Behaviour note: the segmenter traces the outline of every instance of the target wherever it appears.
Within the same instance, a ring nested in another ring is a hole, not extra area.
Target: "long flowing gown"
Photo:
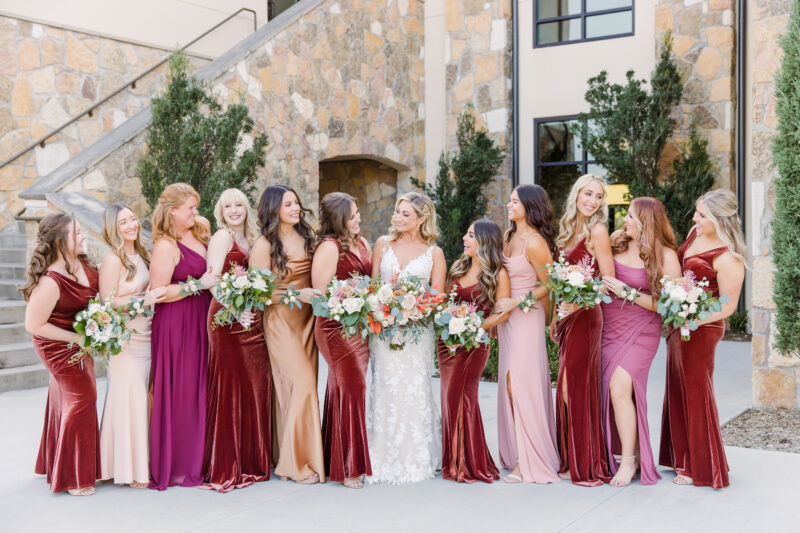
[[[507,321],[498,325],[499,348],[498,375],[498,434],[501,466],[512,471],[519,462],[521,477],[524,482],[549,483],[558,481],[559,457],[556,445],[556,429],[545,335],[545,313],[543,305],[539,304],[526,314],[520,309],[512,310]],[[528,293],[537,286],[538,280],[534,267],[528,262],[524,252],[518,256],[502,258],[510,279],[512,297],[517,297]]]
[[[45,476],[52,492],[59,492],[93,486],[101,471],[99,435],[96,407],[96,384],[92,357],[84,356],[78,363],[70,363],[70,359],[79,351],[79,347],[64,342],[33,335],[34,350],[50,373],[46,411],[40,447],[34,471]],[[49,271],[44,273],[58,284],[59,298],[47,322],[65,330],[71,331],[76,314],[85,308],[98,291],[98,273],[91,267],[82,265],[90,285],[86,286],[57,272]]]
[[[214,316],[222,307],[215,298],[211,303],[208,314],[209,359],[208,374],[208,408],[206,420],[205,452],[203,461],[204,487],[224,493],[270,479],[271,457],[271,409],[272,379],[268,352],[263,332],[262,313],[258,311],[250,329],[245,330],[239,322],[220,327],[214,323]],[[235,243],[224,260],[224,273],[232,267],[248,268],[248,255]]]
[[[202,468],[204,449],[208,369],[208,341],[206,321],[211,295],[206,289],[199,293],[174,302],[156,304],[152,327],[152,407],[150,443],[150,488],[164,490],[171,486],[196,486],[203,482]],[[198,280],[206,271],[206,258],[179,242],[181,257],[173,272],[171,283],[184,282],[190,276]]]
[[[385,482],[395,484],[415,482],[433,478],[441,463],[441,430],[439,412],[434,399],[431,383],[436,345],[432,324],[421,336],[418,343],[408,341],[401,350],[391,350],[389,340],[371,340],[370,349],[372,372],[372,382],[368,420],[369,449],[373,472],[370,483]],[[415,276],[429,283],[433,264],[433,245],[402,269],[392,248],[387,244],[382,251],[380,274],[383,279],[389,280],[396,276]]]
[[[315,328],[315,336],[318,347],[328,366],[328,376],[323,416],[322,428],[326,469],[330,480],[342,482],[347,478],[355,478],[372,474],[368,447],[365,417],[366,385],[366,375],[369,358],[369,345],[358,335],[345,339],[342,334],[342,325],[333,320],[317,317]],[[371,272],[371,260],[363,241],[359,241],[359,248],[343,254],[339,240],[328,238],[339,247],[339,257],[335,277],[340,280],[348,279],[353,273],[369,276]]]
[[[673,468],[677,474],[692,477],[694,486],[710,486],[717,489],[729,486],[729,469],[722,440],[713,384],[714,361],[716,348],[724,333],[724,320],[703,325],[691,333],[689,341],[682,341],[678,328],[669,332],[667,340],[667,369],[666,386],[662,416],[662,426],[659,464]],[[683,271],[691,270],[699,281],[705,278],[709,281],[708,289],[718,298],[719,289],[713,263],[716,257],[728,251],[727,247],[717,248],[685,258],[686,250],[696,236],[694,230],[677,252]]]
[[[649,434],[646,396],[649,371],[659,345],[661,334],[661,319],[657,313],[634,304],[622,305],[623,301],[611,294],[611,303],[602,303],[603,322],[602,345],[602,395],[606,444],[611,474],[616,473],[618,466],[612,454],[621,452],[621,446],[615,422],[613,406],[610,399],[609,383],[614,372],[619,367],[626,371],[632,379],[634,400],[636,408],[641,475],[640,482],[644,485],[654,484],[662,477],[656,472]],[[629,286],[640,290],[641,294],[650,294],[645,268],[630,267],[615,261],[616,278]]]
[[[264,315],[264,329],[268,347],[275,392],[273,409],[275,413],[273,436],[273,459],[276,475],[299,481],[307,479],[317,474],[321,482],[325,482],[324,457],[320,427],[320,419],[317,389],[318,356],[314,338],[314,318],[311,305],[303,304],[301,308],[295,307],[291,309],[285,305],[270,305]],[[278,282],[277,288],[285,288],[292,284],[297,289],[310,287],[311,256],[295,257],[288,255],[289,274]]]
[[[591,308],[581,308],[562,319],[557,324],[556,339],[559,344],[560,367],[557,384],[556,411],[558,446],[562,461],[561,472],[569,470],[571,479],[574,484],[585,486],[597,486],[611,479],[602,427],[601,406],[601,342],[603,322],[602,311],[598,305]],[[565,251],[565,258],[571,265],[590,255],[584,238],[572,248]],[[569,398],[566,406],[563,394],[563,384],[566,379]],[[600,274],[596,263],[594,276]]]
[[[151,362],[151,317],[139,316],[126,323],[133,331],[128,342],[124,343],[120,353],[109,358],[107,373],[107,388],[100,433],[100,445],[102,472],[102,479],[113,479],[116,484],[149,483],[149,431],[148,390]],[[134,278],[127,281],[127,269],[122,269],[115,297],[132,297],[143,298],[149,283],[149,273],[147,265],[140,255],[130,257],[136,267]]]
[[[455,481],[471,483],[478,481],[490,483],[499,478],[499,472],[491,456],[486,441],[479,403],[479,385],[481,376],[489,357],[489,345],[485,344],[471,350],[460,347],[453,352],[442,342],[438,340],[438,357],[441,380],[442,429],[442,470],[443,478]],[[454,285],[458,302],[475,303],[487,318],[492,309],[491,302],[478,303],[478,284],[463,288],[457,280]]]

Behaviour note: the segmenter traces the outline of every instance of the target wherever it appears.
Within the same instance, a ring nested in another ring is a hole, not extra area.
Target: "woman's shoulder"
[[[605,237],[605,239],[609,239],[609,234],[608,229],[605,224],[597,220],[590,229],[590,234],[592,239]]]
[[[103,272],[111,270],[119,270],[123,265],[121,258],[115,253],[110,250],[103,258],[99,266],[99,270]]]

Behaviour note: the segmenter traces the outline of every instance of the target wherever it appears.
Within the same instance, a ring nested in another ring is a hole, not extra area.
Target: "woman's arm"
[[[222,275],[225,268],[225,260],[233,245],[233,239],[231,235],[227,230],[221,229],[214,234],[209,241],[206,262],[208,268],[216,275]]]
[[[591,228],[591,241],[594,254],[601,276],[615,276],[615,270],[609,235],[605,225],[597,223]]]
[[[326,240],[320,244],[314,254],[312,264],[311,275],[312,287],[320,291],[324,292],[336,273],[339,256],[338,246],[332,241]]]
[[[378,238],[372,251],[372,272],[371,277],[375,278],[380,276],[380,269],[382,257],[382,251],[385,246],[386,238],[387,237],[383,236]]]
[[[260,270],[263,269],[272,270],[271,261],[271,245],[265,237],[261,236],[256,241],[251,248],[250,252],[249,261],[250,266]],[[271,299],[273,304],[279,303],[281,298],[285,291],[277,288],[273,292]]]
[[[723,304],[721,311],[713,313],[708,319],[699,322],[699,326],[727,318],[736,310],[738,304],[739,296],[745,275],[745,271],[744,264],[729,252],[725,252],[716,258],[713,265],[717,273],[717,278],[720,296],[728,296],[728,302]]]
[[[496,299],[498,300],[502,298],[510,298],[510,279],[505,269],[501,269],[498,274]],[[504,312],[502,313],[494,313],[485,318],[483,328],[487,330],[494,328],[499,324],[508,320],[509,312]]]
[[[437,246],[433,250],[433,265],[431,273],[431,286],[437,290],[440,291],[444,290],[446,279],[446,260],[442,249]]]
[[[31,294],[26,307],[25,318],[25,329],[33,335],[62,342],[72,342],[82,345],[82,336],[74,331],[65,330],[47,322],[60,296],[58,284],[48,276],[42,276]]]
[[[160,239],[154,244],[151,256],[150,269],[150,284],[153,289],[163,287],[167,289],[162,302],[166,303],[178,301],[184,298],[185,295],[180,294],[180,285],[171,283],[172,275],[180,257],[180,251],[175,243],[167,239]]]
[[[125,268],[121,260],[116,254],[109,252],[103,259],[100,265],[99,272],[99,289],[101,300],[105,303],[110,296],[112,291],[116,294],[110,304],[116,308],[123,308],[131,303],[131,296],[121,297],[117,296],[118,290],[118,285],[121,275]]]

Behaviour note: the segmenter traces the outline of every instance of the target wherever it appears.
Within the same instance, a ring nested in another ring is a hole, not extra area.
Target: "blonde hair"
[[[746,266],[745,256],[746,252],[738,211],[738,202],[734,193],[728,189],[718,188],[707,192],[698,199],[698,203],[702,202],[706,217],[713,223],[718,237],[728,248],[731,253]]]
[[[130,259],[125,251],[123,238],[119,231],[118,223],[119,215],[122,211],[127,209],[133,213],[133,210],[126,205],[121,203],[115,203],[110,205],[104,210],[103,217],[103,222],[102,237],[104,241],[109,247],[112,253],[118,257],[127,271],[126,280],[131,281],[135,277],[136,271],[136,266]],[[134,241],[134,249],[148,268],[150,263],[150,255],[146,248],[141,241],[141,224],[139,224],[136,237]]]
[[[603,178],[595,174],[585,174],[578,178],[572,187],[565,203],[564,213],[559,222],[559,234],[556,240],[556,245],[560,248],[564,248],[572,239],[576,233],[580,236],[585,237],[587,248],[591,240],[591,230],[597,222],[606,225],[608,218],[608,206],[606,200],[606,190]],[[600,184],[603,189],[603,199],[601,205],[595,213],[584,221],[582,228],[575,228],[577,217],[577,198],[580,191],[591,182],[596,182]]]
[[[435,205],[427,195],[418,192],[412,191],[399,196],[395,204],[395,210],[399,207],[400,203],[404,201],[409,202],[413,208],[418,217],[425,217],[425,222],[419,227],[421,238],[430,245],[435,244],[439,234],[437,225]],[[397,240],[400,235],[392,223],[388,238],[389,242]]]
[[[223,191],[215,204],[214,215],[216,222],[218,228],[227,230],[235,240],[234,230],[225,221],[222,211],[226,203],[238,201],[242,203],[245,207],[244,236],[251,246],[260,235],[260,232],[257,223],[257,217],[252,209],[248,198],[243,192],[235,188],[230,188]]]
[[[180,239],[174,224],[170,209],[180,207],[188,198],[193,197],[200,203],[200,196],[192,186],[185,183],[173,183],[166,187],[160,196],[152,217],[152,239],[154,243],[161,239],[169,239],[176,242]],[[210,236],[209,230],[202,224],[196,222],[192,227],[191,231],[195,237],[204,244],[208,243]]]

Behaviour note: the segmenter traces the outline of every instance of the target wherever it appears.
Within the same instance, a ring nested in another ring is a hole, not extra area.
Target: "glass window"
[[[634,0],[537,0],[535,14],[535,46],[545,46],[632,35],[634,31]]]

